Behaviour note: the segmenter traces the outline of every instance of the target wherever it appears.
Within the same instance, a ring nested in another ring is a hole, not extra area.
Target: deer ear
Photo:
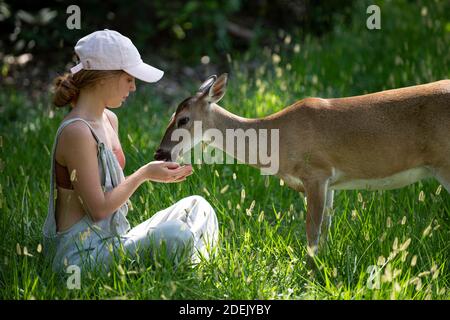
[[[225,73],[221,75],[217,78],[217,79],[212,85],[209,89],[209,92],[207,98],[206,96],[207,101],[211,103],[215,103],[222,99],[226,92],[226,88],[228,75],[229,74]]]
[[[212,75],[206,79],[201,85],[198,90],[198,92],[200,92],[204,93],[208,91],[215,81],[216,81],[217,77],[216,75]]]

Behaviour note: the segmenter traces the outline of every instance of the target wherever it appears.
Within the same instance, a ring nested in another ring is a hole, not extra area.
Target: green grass
[[[18,92],[4,90],[0,94],[1,115],[0,166],[0,299],[106,299],[117,298],[140,299],[450,299],[450,195],[434,180],[426,180],[402,189],[381,192],[355,191],[338,192],[335,199],[335,214],[327,246],[318,258],[318,270],[313,276],[305,266],[305,205],[302,197],[275,178],[261,176],[258,170],[243,165],[210,165],[194,166],[195,174],[180,184],[145,183],[132,197],[133,210],[128,213],[131,224],[135,225],[184,197],[194,194],[203,195],[216,210],[220,226],[220,239],[218,256],[193,268],[183,264],[175,268],[163,262],[148,266],[125,263],[106,276],[83,274],[81,290],[70,290],[50,270],[48,261],[36,250],[41,241],[41,228],[46,215],[49,189],[50,152],[57,127],[63,116],[61,110],[50,117],[49,98],[31,101]],[[276,111],[306,96],[336,97],[353,95],[450,78],[450,7],[447,1],[420,1],[412,4],[405,1],[382,1],[380,5],[382,12],[382,30],[370,31],[365,28],[365,5],[361,3],[354,8],[354,19],[349,26],[338,25],[332,33],[319,39],[307,37],[299,43],[297,35],[280,34],[280,45],[273,48],[263,48],[259,54],[247,54],[231,57],[229,90],[220,104],[236,114],[251,117],[262,116]],[[120,138],[127,157],[126,176],[150,161],[176,103],[185,97],[175,97],[170,107],[160,99],[152,86],[142,88],[116,113],[120,120]],[[380,269],[380,285],[378,289],[368,287],[370,265]],[[260,62],[256,68],[250,67],[255,59]],[[248,214],[246,210],[253,205],[253,210]]]

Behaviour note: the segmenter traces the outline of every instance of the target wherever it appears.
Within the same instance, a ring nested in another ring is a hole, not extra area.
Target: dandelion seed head
[[[203,191],[209,198],[210,194],[206,187],[205,188],[204,186]]]
[[[405,251],[409,246],[411,242],[411,238],[409,238],[402,244],[401,245],[399,249],[401,251]]]
[[[125,272],[122,266],[122,265],[119,264],[117,268],[120,274],[121,275],[125,275]]]
[[[436,270],[432,275],[432,279],[434,280],[438,278],[439,272],[439,270]]]
[[[393,276],[390,263],[388,263],[385,268],[385,271],[381,278],[381,281],[384,282],[392,282],[393,278]]]
[[[425,271],[418,274],[419,279],[420,278],[425,277],[431,274],[431,272],[429,271]]]
[[[391,228],[392,226],[392,221],[390,216],[388,216],[386,223],[387,228]]]
[[[229,189],[229,185],[227,185],[223,187],[220,191],[221,194],[223,194]]]
[[[430,272],[432,275],[432,279],[437,279],[437,278],[439,274],[439,270],[437,265],[435,264],[434,263],[430,270]]]
[[[27,248],[25,245],[23,248],[23,255],[26,256],[32,257],[33,255],[29,253]]]
[[[109,291],[114,291],[113,288],[112,288],[109,286],[105,284],[104,283],[103,288]]]
[[[241,191],[241,203],[243,203],[245,199],[246,195],[244,187]]]
[[[395,237],[392,248],[393,248],[394,251],[398,249],[398,237]]]
[[[406,216],[404,216],[401,221],[401,225],[405,225],[406,223],[406,219],[407,221]]]
[[[362,203],[363,202],[363,198],[361,193],[359,191],[357,195],[358,199],[358,202]]]
[[[401,261],[404,262],[405,262],[409,253],[408,251],[403,251],[401,257]]]
[[[261,222],[264,220],[265,214],[264,216],[264,211],[261,211],[258,217],[258,222],[262,223]]]
[[[233,220],[230,220],[230,230],[233,232],[235,229],[235,225]]]
[[[414,282],[416,291],[421,291],[422,289],[422,280],[420,278],[416,277],[415,279],[414,277]]]
[[[399,251],[395,250],[391,252],[388,258],[388,260],[392,260],[397,256],[398,252]]]
[[[425,200],[425,194],[423,190],[421,191],[420,191],[418,200],[421,202],[424,202]]]
[[[417,261],[417,255],[414,255],[411,260],[411,266],[414,267],[416,265]]]
[[[425,230],[424,229],[422,236],[424,237],[428,237],[426,236],[430,235],[432,228],[431,224],[427,226]]]

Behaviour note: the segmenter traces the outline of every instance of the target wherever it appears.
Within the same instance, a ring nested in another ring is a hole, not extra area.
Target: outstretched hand
[[[146,174],[149,180],[157,182],[171,183],[184,181],[187,177],[192,174],[192,165],[181,165],[175,162],[153,161],[144,166]]]

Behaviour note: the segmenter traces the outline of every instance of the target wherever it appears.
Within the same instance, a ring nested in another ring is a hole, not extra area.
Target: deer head
[[[195,95],[185,99],[178,106],[176,111],[171,118],[162,140],[154,156],[155,160],[170,161],[175,161],[174,150],[175,146],[184,150],[188,150],[203,140],[204,136],[194,136],[194,123],[200,121],[206,127],[212,127],[209,118],[211,104],[216,103],[226,94],[227,75],[226,73],[219,76],[213,75],[207,78],[201,85]],[[183,132],[193,137],[193,141],[189,139],[184,139],[180,143],[178,139],[174,139],[178,134]]]

